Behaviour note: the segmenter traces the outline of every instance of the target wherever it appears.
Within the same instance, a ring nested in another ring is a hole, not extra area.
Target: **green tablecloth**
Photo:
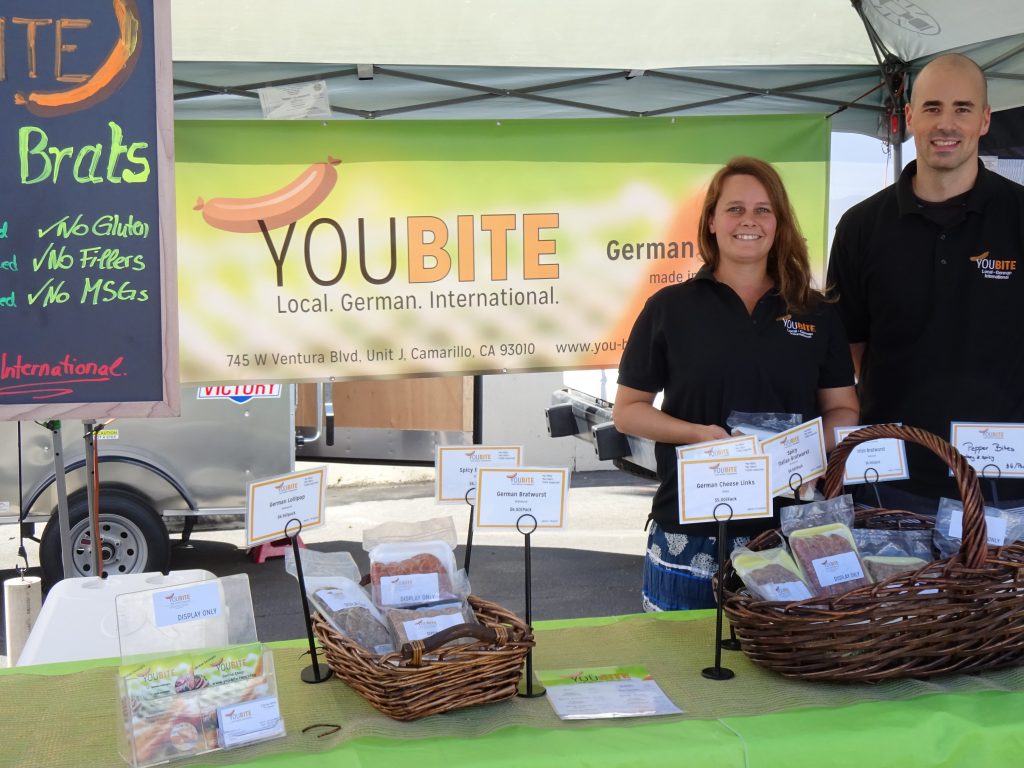
[[[339,681],[309,687],[297,682],[299,643],[278,644],[275,654],[289,739],[174,763],[181,766],[236,765],[256,768],[438,766],[648,766],[658,764],[695,766],[825,766],[829,768],[891,766],[1024,766],[1024,670],[944,678],[938,684],[909,682],[874,686],[821,685],[787,681],[750,665],[742,655],[726,652],[722,662],[738,671],[736,680],[712,683],[699,677],[699,669],[712,661],[713,612],[687,613],[539,623],[536,668],[644,663],[687,715],[668,719],[560,723],[544,699],[514,701],[456,712],[408,724],[396,723],[375,712]],[[71,664],[17,670],[0,678],[0,706],[9,747],[0,749],[0,765],[117,765],[109,744],[117,713],[108,674],[93,664]],[[300,733],[303,725],[318,721],[340,723],[345,730],[327,740]],[[40,678],[31,673],[68,674],[68,678]],[[63,725],[79,711],[83,722]]]

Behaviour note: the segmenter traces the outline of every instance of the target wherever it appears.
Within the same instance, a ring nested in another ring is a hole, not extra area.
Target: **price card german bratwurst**
[[[536,528],[561,529],[565,526],[568,489],[568,468],[530,468],[518,467],[509,469],[481,468],[478,473],[479,483],[477,490],[476,524],[477,528],[517,528],[517,522],[525,515],[530,516],[536,521]],[[531,520],[522,526],[529,531],[534,526]]]

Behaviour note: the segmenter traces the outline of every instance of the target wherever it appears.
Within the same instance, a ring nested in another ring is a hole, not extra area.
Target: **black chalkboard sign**
[[[177,361],[175,315],[173,194],[168,3],[157,0],[4,0],[0,14],[0,418],[99,417],[106,415],[170,415],[178,409]]]

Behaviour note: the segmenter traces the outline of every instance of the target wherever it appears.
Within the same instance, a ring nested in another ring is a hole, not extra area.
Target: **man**
[[[1024,422],[1024,188],[985,169],[978,160],[978,140],[989,129],[990,115],[985,78],[977,63],[954,53],[932,60],[914,81],[905,120],[917,148],[917,159],[906,167],[895,184],[850,209],[837,224],[827,281],[838,297],[859,379],[862,424],[896,422],[921,427],[949,440],[951,421]],[[940,496],[960,497],[945,465],[928,451],[908,445],[911,479],[907,482],[878,484],[884,505],[934,513]],[[1024,499],[1024,480],[1000,480],[998,495],[1003,502]],[[991,501],[987,482],[982,489]]]

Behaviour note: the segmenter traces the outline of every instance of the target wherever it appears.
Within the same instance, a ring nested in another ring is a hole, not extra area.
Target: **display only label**
[[[469,447],[438,447],[436,452],[435,497],[438,502],[445,503],[466,502],[468,496],[472,500],[471,490],[477,487],[477,472],[481,467],[503,468],[518,467],[522,462],[523,446],[483,446],[477,445]]]
[[[425,617],[403,622],[403,626],[410,641],[424,640],[448,628],[464,624],[464,618],[459,614],[450,614]]]
[[[220,586],[215,580],[190,586],[154,593],[153,598],[155,624],[159,627],[169,626],[216,618],[221,615],[223,610]]]
[[[440,597],[439,579],[437,573],[427,573],[425,574],[408,574],[382,578],[380,584],[381,604],[390,606],[411,605],[438,601]]]
[[[828,587],[857,579],[863,579],[864,575],[858,556],[853,552],[846,552],[812,560],[811,562],[819,583],[824,587]]]
[[[991,546],[1003,546],[1006,540],[1007,528],[1007,518],[1002,516],[991,516],[986,513],[985,518],[987,537],[987,543]],[[951,510],[949,530],[949,537],[953,539],[962,539],[962,520],[963,514],[962,510]],[[1007,510],[1009,511],[1024,512],[1024,510]]]
[[[952,422],[950,442],[964,456],[979,475],[984,478],[993,478],[1024,477],[1024,424],[1014,423],[992,423]]]
[[[761,588],[772,593],[775,600],[789,602],[808,599],[812,597],[806,585],[800,581],[794,581],[782,583],[768,584]]]

